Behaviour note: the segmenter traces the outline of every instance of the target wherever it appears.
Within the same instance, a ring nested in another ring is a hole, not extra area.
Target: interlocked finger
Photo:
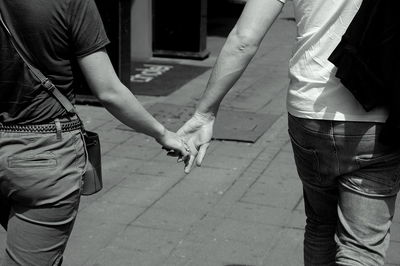
[[[210,144],[211,143],[206,143],[202,145],[201,145],[199,149],[199,151],[197,155],[196,164],[197,166],[201,166],[202,162],[204,158],[208,148]]]

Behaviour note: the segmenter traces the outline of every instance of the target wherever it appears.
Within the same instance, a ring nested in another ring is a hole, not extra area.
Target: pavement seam
[[[140,213],[130,222],[126,224],[124,231],[134,223],[151,208],[158,202],[175,187],[183,180],[186,178],[186,175],[180,178],[161,195],[148,206]]]
[[[298,201],[292,209],[292,212],[295,211],[302,202],[303,200],[303,196],[301,196]]]

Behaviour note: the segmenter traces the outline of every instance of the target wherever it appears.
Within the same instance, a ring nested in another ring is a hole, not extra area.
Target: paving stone
[[[203,194],[199,193],[188,195],[190,194],[172,193],[170,192],[165,195],[158,201],[154,204],[153,208],[169,210],[173,210],[187,212],[192,212],[198,214],[204,214],[208,212],[218,201],[221,197],[219,195],[211,194]]]
[[[229,169],[224,169],[205,167],[198,167],[194,169],[193,169],[190,174],[186,175],[185,179],[191,179],[200,180],[204,182],[208,182],[218,184],[220,183],[231,182],[231,183],[239,177],[240,173],[240,172],[235,170]]]
[[[281,153],[281,148],[273,147],[272,147],[265,150],[257,157],[257,161],[253,161],[259,163],[263,171],[260,173],[260,177],[268,168],[269,171],[270,166],[278,155]]]
[[[165,261],[172,249],[176,246],[182,235],[181,233],[177,233],[138,227],[133,226],[129,226],[116,238],[103,249],[99,252],[98,256],[84,265],[102,265],[106,266],[111,265],[123,266],[127,265],[150,266],[161,265],[163,261]]]
[[[114,203],[103,200],[97,200],[79,212],[78,217],[79,220],[93,220],[93,227],[97,224],[111,223],[112,224],[128,225],[133,221],[141,214],[145,211],[144,207],[128,204]],[[96,216],[96,220],[92,219]]]
[[[202,164],[203,167],[221,168],[222,169],[239,170],[245,169],[250,164],[251,164],[252,159],[248,158],[238,158],[234,157],[211,154],[205,157]]]
[[[196,242],[190,241],[183,239],[178,242],[178,243],[170,253],[170,257],[181,258],[181,262],[183,261],[187,263],[191,261],[195,261],[199,259],[206,260],[210,258],[208,258],[203,256],[199,257],[199,253],[202,249],[205,243],[201,242]],[[191,264],[183,264],[185,265],[189,265]]]
[[[264,256],[266,251],[265,247],[259,244],[228,240],[211,239],[206,241],[200,242],[182,241],[175,249],[173,253],[176,256],[193,258],[193,261],[198,261],[203,260],[224,262],[222,265],[236,264],[239,265],[260,265]]]
[[[283,113],[277,121],[271,126],[269,130],[265,132],[265,134],[258,139],[257,144],[263,146],[278,145],[284,141],[288,141],[289,139],[288,133],[287,129],[288,129],[287,113]]]
[[[82,120],[84,121],[87,119],[89,119],[93,121],[106,121],[115,120],[115,117],[111,114],[104,108],[102,107],[91,106],[85,105],[76,105],[77,110]]]
[[[238,158],[256,158],[259,153],[263,150],[263,147],[261,147],[257,145],[244,143],[228,142],[223,142],[222,141],[223,145],[221,145],[212,152],[213,155],[218,156],[226,156]]]
[[[97,258],[93,258],[86,263],[85,266],[139,266],[151,266],[162,265],[164,261],[169,257],[151,252],[141,252],[122,249],[119,247],[108,247],[99,254]]]
[[[400,265],[400,252],[399,254],[400,246],[400,242],[396,241],[391,241],[390,244],[389,248],[387,252],[386,263],[388,265]]]
[[[171,177],[157,176],[137,174],[133,174],[124,179],[119,185],[124,187],[145,190],[153,190],[166,191],[176,184],[180,179],[176,177]]]
[[[304,212],[305,211],[301,211],[296,210],[292,211],[288,219],[288,221],[286,225],[284,225],[288,228],[303,230],[305,229],[306,221],[306,216]]]
[[[239,221],[253,223],[257,223],[269,225],[284,226],[289,222],[292,215],[291,211],[283,208],[279,208],[248,203],[239,202],[232,204],[230,211],[225,213],[222,217],[230,218]],[[218,212],[214,212],[209,215],[215,216],[219,216]]]
[[[200,259],[196,260],[192,258],[188,257],[183,258],[174,256],[170,256],[161,266],[225,266],[227,265],[223,262],[213,261],[206,259]]]
[[[282,149],[282,151],[287,152],[291,154],[293,154],[293,151],[292,146],[290,141],[288,141],[284,146]]]
[[[174,164],[157,161],[152,161],[147,161],[143,162],[143,164],[136,169],[135,172],[139,174],[150,175],[169,177],[178,178],[176,177],[181,177],[185,176],[183,164],[173,163]]]
[[[268,152],[264,151],[255,159],[253,160],[251,164],[246,170],[241,177],[243,179],[252,180],[254,181],[264,172],[276,155],[280,150],[281,149],[269,149]]]
[[[161,145],[155,141],[152,137],[140,133],[134,132],[132,135],[132,137],[128,139],[125,143],[126,145],[131,146],[139,146],[155,148],[161,149]]]
[[[129,173],[125,173],[117,171],[112,171],[109,169],[102,171],[103,189],[107,189],[111,188],[120,183],[125,179],[131,176],[131,174]]]
[[[281,115],[285,113],[287,113],[286,106],[286,101],[285,97],[287,93],[287,92],[283,90],[279,92],[279,93],[270,104],[267,105],[258,112],[265,113],[269,113],[277,115]]]
[[[262,184],[258,184],[253,187],[240,201],[243,202],[275,207],[280,208],[285,208],[291,210],[295,207],[301,198],[302,197],[302,193],[301,189],[296,189],[297,186],[300,186],[297,181],[291,180],[283,180],[278,182],[271,180]]]
[[[218,205],[212,212],[225,212],[229,205],[235,203],[240,200],[253,184],[260,176],[268,166],[269,162],[275,157],[275,155],[280,149],[267,148],[270,150],[268,154],[271,158],[260,160],[255,158],[251,163],[239,177],[225,193]],[[260,157],[264,152],[263,152],[258,156]],[[222,204],[224,206],[218,206]]]
[[[229,101],[229,107],[241,108],[250,111],[257,112],[264,109],[271,102],[278,96],[281,91],[284,91],[285,93],[288,86],[289,80],[287,75],[275,70],[269,71],[267,69],[261,79],[252,82],[249,87],[244,90],[231,101]]]
[[[93,195],[86,196],[82,196],[81,199],[80,205],[80,209],[83,209],[100,198],[114,187],[120,183],[130,175],[130,174],[114,171],[104,170],[103,168],[102,174],[103,184],[103,188],[97,193]]]
[[[400,242],[400,223],[396,221],[395,220],[392,224],[390,234],[391,232],[391,240],[394,241]]]
[[[130,132],[125,131],[121,131],[113,129],[111,129],[105,128],[104,130],[102,126],[101,128],[96,130],[96,133],[98,133],[101,142],[109,142],[117,144],[123,143],[133,136],[132,135]]]
[[[208,168],[203,167],[194,169],[191,174],[188,175],[178,184],[169,192],[170,194],[185,195],[190,198],[192,194],[197,194],[201,195],[205,197],[214,197],[219,198],[234,184],[237,179],[239,174],[234,171],[222,169],[218,169]]]
[[[293,156],[291,153],[281,151],[273,160],[268,167],[269,168],[265,171],[257,182],[262,184],[266,180],[273,178],[279,182],[281,180],[296,180],[300,185],[301,183],[299,178],[296,170]]]
[[[256,164],[258,164],[259,165],[261,169],[265,170],[268,165],[269,167],[269,165],[281,151],[281,147],[275,147],[271,145],[271,146],[266,147],[265,149],[261,151],[255,160],[253,160],[252,166]]]
[[[301,230],[286,229],[279,234],[277,243],[274,243],[274,246],[266,252],[265,257],[262,264],[264,266],[270,266],[274,265],[279,266],[284,266],[288,265],[293,266],[299,266],[303,265],[303,251],[302,245],[304,232]]]
[[[184,235],[184,232],[169,231],[150,228],[146,228],[137,226],[128,226],[114,241],[107,246],[110,247],[116,247],[125,249],[133,251],[146,252],[152,252],[155,254],[169,255],[172,250],[176,247],[181,240]]]
[[[156,156],[162,152],[161,147],[154,148],[152,147],[143,146],[129,145],[127,143],[123,143],[113,147],[107,154],[108,156],[112,156],[118,158],[138,159],[139,160],[151,160],[156,157]]]
[[[189,258],[184,257],[184,258],[173,256],[168,256],[166,260],[161,263],[160,266],[184,266],[188,265],[188,264],[191,259]]]
[[[224,218],[222,222],[217,225],[208,236],[212,240],[216,239],[222,241],[227,240],[231,240],[241,242],[246,242],[250,245],[257,244],[264,247],[266,250],[272,247],[273,242],[276,237],[276,233],[280,228],[278,227],[260,223],[254,223],[247,221],[240,221],[227,218]]]
[[[169,230],[174,231],[187,232],[195,222],[199,220],[203,215],[198,213],[173,210],[169,210],[153,208],[150,208],[137,219],[132,225],[135,226],[147,227],[156,229]]]
[[[173,193],[190,196],[192,193],[196,194],[213,195],[213,194],[218,195],[223,195],[232,185],[233,181],[229,176],[213,177],[206,178],[198,178],[184,179],[172,189],[170,193]]]
[[[131,188],[120,186],[116,186],[101,197],[101,200],[104,201],[113,203],[118,204],[128,204],[135,205],[143,207],[147,207],[151,205],[159,199],[163,195],[164,191],[156,190],[146,190]]]
[[[112,241],[126,226],[113,223],[99,223],[93,226],[93,221],[97,217],[93,217],[90,219],[77,219],[75,225],[65,252],[63,265],[70,266],[77,266],[84,265],[87,260],[93,257],[96,257],[98,253]]]
[[[295,169],[292,167],[287,167],[288,162],[290,166],[292,155],[286,152],[280,152],[274,159],[269,166],[241,200],[241,201],[246,202],[270,206],[287,208],[290,209],[295,208],[301,197],[302,193],[301,182],[296,176]]]
[[[102,126],[110,121],[110,119],[106,120],[102,120],[95,118],[91,117],[91,115],[90,114],[82,115],[81,112],[78,111],[79,113],[86,130],[95,131]]]
[[[207,215],[203,215],[201,219],[194,223],[187,234],[184,239],[187,241],[196,242],[196,243],[203,242],[210,239],[216,238],[212,235],[215,230],[220,224],[224,222],[225,218],[221,217],[217,217],[206,214]]]
[[[182,104],[186,104],[195,100],[196,103],[201,96],[203,92],[203,90],[198,88],[205,88],[207,84],[209,76],[210,76],[210,71],[206,71],[206,72],[195,79],[188,83],[177,91],[176,91],[165,98],[164,103],[177,104],[177,103]],[[195,104],[194,102],[193,107]]]
[[[103,141],[99,144],[101,145],[100,149],[101,147],[101,152],[102,156],[104,156],[111,150],[117,146],[117,144],[115,143],[104,141]]]
[[[121,158],[117,158],[112,156],[109,156],[105,155],[107,156],[102,156],[102,170],[105,171],[112,171],[129,174],[129,173],[133,173],[140,167],[145,163],[145,161],[136,159]]]
[[[304,197],[302,196],[298,203],[298,204],[295,209],[295,211],[299,211],[303,213],[305,212],[304,199]]]

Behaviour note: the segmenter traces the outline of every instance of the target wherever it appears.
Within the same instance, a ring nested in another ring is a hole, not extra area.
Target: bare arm
[[[237,23],[228,37],[219,55],[215,64],[206,89],[197,107],[195,114],[179,129],[178,134],[184,137],[190,148],[191,153],[189,161],[185,168],[185,172],[189,173],[195,160],[197,165],[200,166],[206,153],[212,137],[215,117],[222,99],[240,77],[247,66],[256,53],[263,38],[281,11],[283,4],[277,0],[248,0],[246,5]]]
[[[168,148],[179,150],[183,154],[187,154],[177,135],[169,131],[149,113],[144,108],[127,87],[122,84],[116,74],[108,56],[105,50],[101,50],[77,60],[85,77],[92,92],[101,102],[107,110],[123,123],[132,128],[140,132],[148,135],[154,137],[156,141]]]
[[[283,4],[277,0],[249,0],[244,9],[237,23],[229,35],[218,57],[210,78],[205,92],[199,103],[197,110],[198,112],[215,116],[218,111],[220,103],[225,95],[239,78],[257,51],[263,38],[281,11]]]

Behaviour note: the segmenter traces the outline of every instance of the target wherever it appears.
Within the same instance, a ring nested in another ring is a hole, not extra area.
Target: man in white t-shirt
[[[298,35],[293,55],[290,61],[290,85],[288,90],[287,105],[289,116],[289,131],[298,172],[303,184],[305,209],[307,220],[304,244],[304,265],[383,265],[389,241],[389,230],[394,212],[396,195],[399,189],[400,177],[400,149],[382,144],[377,140],[388,112],[382,106],[367,113],[335,76],[335,69],[328,59],[360,7],[362,0],[338,0],[332,1],[310,0],[293,0]],[[218,58],[205,91],[193,116],[178,132],[186,138],[192,153],[191,159],[184,171],[189,172],[194,161],[200,166],[212,136],[213,125],[222,99],[241,75],[256,52],[264,36],[280,12],[285,0],[249,0],[240,18],[228,38]]]

